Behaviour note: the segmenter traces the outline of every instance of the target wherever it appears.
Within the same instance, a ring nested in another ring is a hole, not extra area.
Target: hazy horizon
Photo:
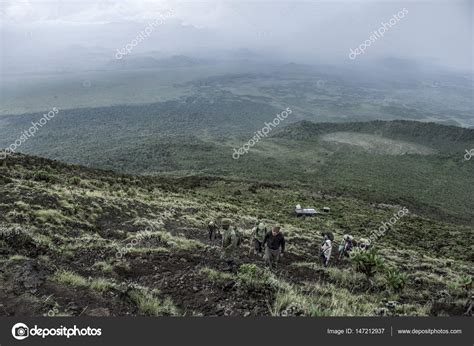
[[[242,52],[242,58],[273,62],[290,62],[308,64],[329,64],[347,66],[374,64],[384,58],[409,59],[419,64],[473,73],[472,2],[467,0],[402,2],[347,1],[337,2],[308,1],[290,2],[255,1],[242,3],[234,1],[210,1],[193,3],[177,1],[99,1],[93,4],[73,1],[65,2],[22,1],[3,1],[1,15],[2,45],[2,73],[24,73],[66,71],[80,71],[100,69],[116,59],[117,49],[122,49],[151,23],[164,14],[170,14],[127,54],[128,60],[145,56],[163,57],[181,55],[209,59],[234,59]],[[404,11],[404,16],[392,26],[387,26],[383,36],[373,38],[370,46],[354,60],[348,58],[351,51],[359,46],[400,11]]]

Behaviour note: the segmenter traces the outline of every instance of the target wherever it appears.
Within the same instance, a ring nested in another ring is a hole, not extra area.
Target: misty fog
[[[309,64],[331,64],[358,65],[371,64],[381,58],[390,57],[414,60],[423,65],[434,65],[464,71],[472,71],[473,44],[472,1],[419,1],[415,2],[371,1],[255,1],[251,2],[229,1],[184,2],[180,1],[98,1],[94,3],[79,1],[3,1],[1,7],[1,57],[2,75],[48,71],[67,72],[102,69],[114,61],[117,51],[133,40],[151,22],[168,12],[173,14],[154,28],[150,35],[136,45],[127,58],[150,56],[157,58],[180,55],[212,60],[253,59],[261,61],[290,62]],[[354,60],[349,59],[350,49],[356,48],[401,10],[407,14]]]

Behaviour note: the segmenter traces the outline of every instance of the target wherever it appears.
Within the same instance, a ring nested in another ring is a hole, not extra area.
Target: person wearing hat
[[[240,244],[240,237],[238,231],[231,227],[231,220],[225,217],[222,221],[222,227],[223,231],[222,238],[222,259],[226,262],[228,266],[226,270],[230,270],[233,271],[235,267],[235,263],[236,251]]]
[[[209,239],[211,241],[213,241],[217,236],[219,232],[219,228],[218,227],[214,221],[210,221],[208,225]]]
[[[361,238],[358,245],[359,248],[364,251],[369,250],[371,246],[370,240],[369,240],[366,238]]]
[[[285,240],[283,235],[281,232],[281,227],[277,223],[272,229],[272,231],[266,233],[263,242],[264,247],[265,245],[265,252],[264,259],[271,269],[276,269],[279,260],[281,256],[283,256],[285,249]]]
[[[349,235],[350,234],[345,234],[342,241],[339,246],[338,250],[339,256],[338,254],[337,262],[339,262],[344,256],[348,256],[350,251],[351,251],[354,246],[354,241],[353,236]]]
[[[324,233],[323,231],[322,235],[324,236],[324,240],[322,245],[321,248],[321,259],[324,266],[325,267],[329,266],[328,265],[332,250],[332,246],[331,233]]]
[[[264,224],[265,223],[260,222],[257,226],[252,229],[252,234],[254,241],[254,254],[261,254],[263,250],[263,243],[267,230]]]

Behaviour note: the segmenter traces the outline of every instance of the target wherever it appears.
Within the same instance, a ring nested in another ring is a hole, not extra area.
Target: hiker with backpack
[[[334,238],[333,234],[330,232],[323,232],[322,234],[324,238],[323,244],[321,246],[321,252],[320,256],[324,267],[327,267],[328,265],[332,250],[332,242]]]
[[[338,255],[337,262],[339,262],[344,257],[349,256],[349,253],[355,245],[354,243],[354,239],[352,235],[345,234],[342,241],[339,246],[338,251]]]
[[[358,244],[358,248],[362,250],[360,251],[366,251],[370,249],[371,248],[371,244],[370,240],[365,238],[361,238]]]
[[[231,225],[231,220],[226,218],[222,219],[222,227],[223,231],[222,238],[222,259],[226,262],[227,266],[226,270],[233,271],[235,268],[235,263],[236,255],[237,250],[240,245],[241,241],[240,233],[233,227]]]
[[[267,230],[264,224],[265,223],[260,222],[257,226],[252,229],[252,235],[254,244],[253,253],[256,254],[262,254],[263,250],[263,244],[265,237],[267,233]]]
[[[263,241],[263,245],[265,248],[265,253],[264,257],[265,261],[270,268],[271,269],[277,269],[277,267],[279,260],[283,255],[285,250],[285,240],[283,235],[281,232],[281,228],[279,225],[275,225],[270,232],[267,232],[265,236]]]
[[[209,239],[211,241],[215,240],[220,234],[219,233],[219,228],[215,222],[214,221],[210,221],[208,225]]]

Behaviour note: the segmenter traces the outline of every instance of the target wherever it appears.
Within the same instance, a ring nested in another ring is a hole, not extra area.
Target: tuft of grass
[[[58,282],[76,287],[87,287],[88,285],[88,281],[83,277],[71,271],[65,270],[59,270],[54,274],[53,279],[54,280]]]
[[[93,279],[90,283],[90,288],[96,291],[100,292],[104,292],[116,286],[113,282],[105,278],[100,277],[100,278]]]
[[[105,273],[111,273],[113,270],[113,266],[110,264],[104,261],[99,261],[95,263],[94,262],[93,268]]]
[[[299,315],[312,316],[314,317],[322,315],[317,306],[310,301],[305,295],[301,294],[295,289],[291,289],[287,291],[281,290],[280,289],[277,293],[273,304],[270,308],[270,312],[271,316],[285,316]]]
[[[52,250],[56,249],[55,248],[55,245],[50,237],[46,235],[38,233],[34,233],[32,238],[36,245],[47,247]]]
[[[356,286],[361,285],[364,278],[362,274],[350,269],[341,269],[334,267],[328,267],[327,271],[331,280],[339,285],[344,287],[349,288]]]
[[[14,203],[15,207],[16,207],[23,210],[27,210],[27,211],[31,209],[30,204],[26,203],[22,201],[17,201]]]
[[[242,264],[238,270],[236,279],[238,287],[242,288],[245,290],[249,291],[261,289],[266,287],[271,288],[272,279],[271,281],[272,275],[266,268],[262,268],[254,264]]]
[[[54,209],[42,209],[38,210],[34,210],[33,215],[37,221],[44,223],[58,224],[61,225],[68,221],[72,221],[70,218],[64,215],[59,211]]]
[[[226,281],[233,280],[234,278],[233,274],[218,271],[211,268],[206,267],[199,269],[199,273],[205,275],[211,282],[216,283],[222,283]]]
[[[9,257],[9,261],[19,261],[23,260],[28,259],[27,257],[20,255],[13,255]]]
[[[153,247],[149,248],[143,247],[133,247],[126,251],[131,254],[133,253],[138,254],[157,253],[170,253],[170,251],[168,248],[162,247]]]
[[[76,287],[80,287],[89,288],[99,292],[103,292],[115,287],[115,283],[105,278],[101,277],[90,280],[88,280],[80,275],[68,270],[59,270],[53,275],[53,279],[57,282]]]
[[[145,289],[135,289],[129,292],[129,296],[136,305],[140,314],[152,316],[179,316],[179,311],[170,298],[165,298],[163,301],[154,296],[153,293]]]

